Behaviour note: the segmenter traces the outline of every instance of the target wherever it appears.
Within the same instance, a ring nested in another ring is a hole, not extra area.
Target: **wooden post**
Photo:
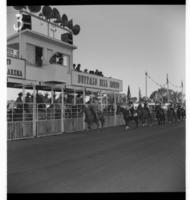
[[[100,91],[100,100],[101,110],[102,113],[103,109],[103,101],[102,103],[103,99],[103,96],[101,90]]]
[[[51,87],[51,104],[55,103],[54,102],[53,96],[54,94],[53,87]]]
[[[86,96],[85,92],[85,88],[83,88],[83,104],[85,107],[85,94]],[[83,123],[83,130],[85,130],[85,114],[83,112],[83,121],[82,119]]]
[[[75,89],[73,90],[73,94],[74,98],[73,96],[73,102],[75,106],[76,104],[76,98]]]
[[[116,107],[117,109],[116,104],[116,93],[114,91],[113,95],[114,93],[114,126],[118,125],[116,123]]]
[[[166,75],[167,89],[167,101],[169,102],[170,101],[169,88],[169,83],[168,74]]]
[[[61,131],[63,134],[64,130],[64,115],[63,117],[65,109],[64,108],[64,89],[62,86],[61,90],[62,88],[62,92],[61,105]]]
[[[145,95],[147,99],[147,77],[148,73],[146,71],[145,74]]]
[[[37,135],[37,115],[38,113],[36,111],[37,106],[36,105],[36,87],[37,86],[33,85],[33,136],[36,137]]]
[[[22,88],[23,101],[22,108],[22,122],[23,132],[23,136],[27,135],[24,133],[26,133],[25,126],[25,113],[24,109],[25,99],[25,86],[23,83]]]

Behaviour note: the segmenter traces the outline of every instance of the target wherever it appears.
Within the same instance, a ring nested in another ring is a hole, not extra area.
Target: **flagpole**
[[[168,98],[167,97],[169,103],[169,86],[168,73],[166,78],[167,82],[167,96]]]
[[[147,99],[147,77],[148,73],[146,71],[145,74],[145,95]]]
[[[182,91],[181,89],[182,96],[182,100],[181,98],[183,104],[183,82],[181,80],[181,87]]]

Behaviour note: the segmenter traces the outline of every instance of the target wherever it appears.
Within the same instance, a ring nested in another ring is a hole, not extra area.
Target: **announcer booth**
[[[84,122],[84,114],[81,115],[79,107],[85,103],[86,96],[96,95],[100,100],[102,111],[108,105],[107,98],[109,95],[113,95],[113,100],[112,105],[116,106],[116,95],[122,91],[122,81],[116,79],[98,76],[87,73],[75,71],[73,68],[73,50],[78,49],[73,43],[73,37],[79,34],[80,30],[80,25],[74,25],[72,20],[69,20],[65,13],[61,16],[56,8],[52,8],[49,6],[17,6],[13,8],[19,12],[16,16],[18,23],[13,26],[15,33],[7,38],[7,88],[16,89],[21,91],[18,95],[17,99],[7,105],[7,124],[8,140],[36,137],[45,136],[55,134],[60,134],[64,132],[71,132],[84,130],[86,126]],[[106,126],[118,125],[115,106],[113,116],[106,116]]]

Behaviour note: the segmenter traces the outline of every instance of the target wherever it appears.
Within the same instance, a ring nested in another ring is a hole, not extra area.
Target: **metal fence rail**
[[[12,103],[7,106],[7,128],[8,140],[19,139],[24,138],[37,137],[55,134],[59,134],[63,132],[72,132],[81,131],[87,128],[87,126],[84,121],[84,113],[82,112],[83,104],[75,104],[77,105],[56,103],[50,104],[40,103],[36,104],[30,103]],[[104,127],[119,126],[125,124],[122,114],[116,114],[116,107],[112,104],[100,104],[99,107],[103,113],[105,118],[105,122]],[[155,123],[156,117],[155,110],[151,110],[151,114],[153,122]]]

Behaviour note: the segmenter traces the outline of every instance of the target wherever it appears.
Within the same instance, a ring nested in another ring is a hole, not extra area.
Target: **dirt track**
[[[167,125],[164,127],[153,126],[136,129],[124,132],[123,127],[109,128],[87,132],[74,133],[26,140],[8,142],[8,193],[42,192],[61,192],[59,193],[68,192],[185,192],[185,122],[180,122],[176,125]]]

